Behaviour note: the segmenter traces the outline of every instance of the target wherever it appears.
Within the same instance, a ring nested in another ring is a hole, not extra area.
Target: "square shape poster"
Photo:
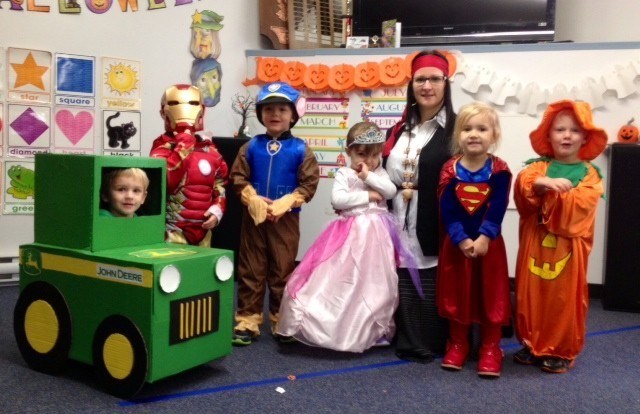
[[[55,56],[55,103],[59,105],[80,106],[91,107],[95,106],[95,57],[78,55],[57,53]]]

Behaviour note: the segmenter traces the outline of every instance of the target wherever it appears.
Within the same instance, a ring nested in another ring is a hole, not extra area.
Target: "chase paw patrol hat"
[[[299,98],[301,93],[286,83],[280,82],[275,82],[263,86],[257,96],[256,103],[256,115],[260,123],[264,125],[262,121],[262,106],[271,103],[285,103],[291,106],[293,114],[292,126],[296,124],[299,119],[302,115],[303,110],[298,107],[301,102],[304,106],[304,100]]]

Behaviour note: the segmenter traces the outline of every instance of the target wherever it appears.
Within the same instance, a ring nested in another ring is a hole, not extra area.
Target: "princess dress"
[[[374,189],[387,198],[392,197],[396,191],[385,170],[380,168],[368,175],[366,182],[361,180],[353,169],[344,167],[337,172],[332,193],[332,205],[340,211],[340,217],[332,221],[310,248],[288,281],[279,314],[278,334],[293,337],[304,344],[342,351],[361,352],[375,345],[377,341],[391,340],[395,333],[394,313],[398,303],[396,264],[396,256],[405,252],[399,239],[399,232],[392,216],[388,213],[385,201],[368,202],[368,189]]]

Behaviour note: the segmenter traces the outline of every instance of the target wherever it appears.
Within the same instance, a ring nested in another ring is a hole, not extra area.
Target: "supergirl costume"
[[[469,338],[469,328],[472,323],[480,324],[481,339],[479,373],[499,376],[503,353],[498,345],[502,335],[501,326],[510,324],[511,306],[508,267],[505,245],[501,232],[501,224],[507,209],[512,175],[505,161],[491,154],[482,168],[474,172],[467,170],[460,162],[461,156],[455,156],[443,166],[439,185],[440,215],[445,234],[439,258],[436,296],[440,315],[450,320],[450,338],[447,348],[458,347],[452,355],[458,354],[462,360],[455,363],[452,368],[459,369],[470,349]],[[467,258],[458,245],[465,239],[476,240],[482,234],[490,239],[486,256]],[[491,360],[490,369],[486,364],[487,360]]]

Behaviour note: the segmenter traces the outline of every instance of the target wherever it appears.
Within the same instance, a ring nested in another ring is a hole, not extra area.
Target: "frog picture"
[[[34,196],[34,179],[35,175],[34,170],[25,167],[21,165],[13,165],[8,171],[8,176],[10,180],[9,187],[6,192],[17,199],[26,199]]]

